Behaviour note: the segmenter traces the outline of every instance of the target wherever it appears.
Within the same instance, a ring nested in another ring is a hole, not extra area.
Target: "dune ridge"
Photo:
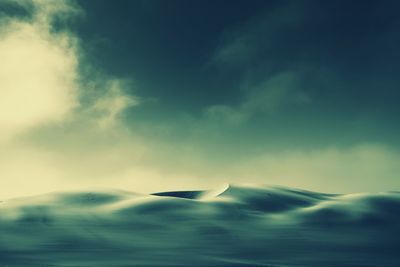
[[[0,201],[0,263],[10,265],[102,266],[117,265],[184,265],[188,264],[203,265],[264,265],[279,266],[283,265],[354,266],[394,266],[400,264],[400,257],[397,252],[400,242],[400,192],[345,194],[327,194],[285,187],[254,185],[224,185],[219,188],[202,191],[178,191],[141,194],[119,190],[91,190],[75,192],[57,192],[36,196]]]

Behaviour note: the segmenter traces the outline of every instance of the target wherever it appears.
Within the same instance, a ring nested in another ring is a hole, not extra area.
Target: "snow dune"
[[[0,265],[17,266],[40,266],[44,265],[67,266],[165,265],[228,266],[263,265],[272,266],[292,265],[319,266],[400,266],[400,196],[400,192],[371,193],[340,195],[326,194],[275,186],[247,185],[227,185],[210,191],[189,191],[163,192],[146,195],[117,190],[96,190],[84,192],[58,192],[37,196],[0,201]]]

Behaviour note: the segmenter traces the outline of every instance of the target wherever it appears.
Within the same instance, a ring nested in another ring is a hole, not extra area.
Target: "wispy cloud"
[[[221,37],[219,45],[212,55],[209,64],[236,73],[240,78],[240,88],[242,95],[241,103],[234,105],[214,105],[204,109],[207,117],[235,124],[246,121],[255,115],[264,115],[269,116],[291,105],[302,105],[312,102],[312,97],[308,92],[310,88],[304,88],[308,64],[304,62],[298,62],[293,57],[288,64],[285,58],[291,56],[277,57],[276,53],[281,53],[281,46],[286,44],[285,36],[289,33],[296,31],[306,18],[303,5],[290,1],[284,1],[267,9],[259,11],[259,15],[251,17],[248,21],[225,30]]]
[[[245,84],[243,90],[244,95],[241,103],[237,106],[219,105],[210,106],[205,111],[206,117],[212,120],[219,120],[223,122],[231,123],[235,124],[243,122],[255,115],[259,114],[269,116],[290,105],[301,105],[311,103],[311,97],[305,92],[301,86],[301,78],[297,72],[284,72],[268,78],[251,86]]]
[[[126,108],[139,105],[139,97],[129,96],[123,92],[123,88],[126,86],[123,80],[114,79],[107,81],[105,86],[107,89],[103,94],[97,98],[89,110],[94,113],[99,115],[98,122],[99,126],[103,129],[108,129],[116,125],[119,116]]]
[[[224,67],[243,68],[247,68],[255,63],[261,58],[268,60],[269,56],[273,57],[277,47],[283,41],[285,34],[294,30],[306,19],[305,6],[301,3],[294,1],[283,1],[279,4],[264,10],[260,10],[258,16],[254,16],[240,25],[225,30],[221,37],[219,45],[212,55],[211,62]],[[276,64],[279,62],[273,62]]]

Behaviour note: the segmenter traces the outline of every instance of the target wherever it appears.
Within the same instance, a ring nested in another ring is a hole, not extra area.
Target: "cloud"
[[[139,105],[139,97],[129,96],[123,93],[123,88],[126,87],[123,80],[114,79],[106,82],[106,87],[108,90],[101,96],[97,98],[91,109],[92,112],[101,114],[98,120],[99,126],[103,129],[107,129],[114,126],[118,122],[118,117],[126,108]]]
[[[298,30],[298,26],[305,20],[306,16],[304,3],[299,3],[296,1],[284,1],[276,5],[265,10],[260,10],[260,15],[252,17],[247,21],[238,26],[226,29],[220,38],[220,42],[217,48],[212,55],[211,62],[224,67],[247,68],[255,63],[261,58],[271,61],[276,51],[277,45],[280,45],[286,35],[294,30]],[[273,63],[278,65],[278,62]]]
[[[212,54],[209,65],[220,68],[238,77],[242,98],[240,102],[235,105],[213,105],[205,109],[205,115],[212,120],[223,121],[233,124],[239,124],[247,121],[256,115],[269,116],[280,112],[291,106],[299,106],[312,103],[312,98],[310,92],[315,88],[307,88],[310,78],[317,80],[324,68],[315,66],[311,63],[300,60],[297,55],[301,53],[301,47],[287,41],[295,38],[302,29],[298,28],[307,22],[307,9],[305,4],[294,1],[285,1],[272,5],[268,5],[268,9],[260,10],[258,15],[253,16],[248,20],[225,30],[220,39],[220,43]],[[313,75],[308,74],[312,68]]]
[[[0,124],[1,131],[0,139],[10,138],[12,135],[31,127],[51,122],[59,121],[66,117],[72,109],[78,105],[77,74],[78,61],[75,38],[67,33],[51,33],[49,21],[54,12],[68,12],[67,6],[61,5],[62,1],[53,2],[49,1],[34,1],[34,13],[33,20],[29,21],[16,19],[10,19],[3,24],[0,34]],[[20,1],[21,4],[26,4],[26,1]]]
[[[132,157],[142,149],[132,138],[128,141],[119,122],[121,114],[128,108],[139,104],[139,99],[127,92],[131,85],[129,81],[105,75],[97,71],[85,60],[77,36],[61,25],[81,12],[73,1],[20,0],[6,2],[11,6],[24,10],[23,16],[8,16],[1,19],[0,39],[0,196],[10,196],[43,192],[68,187],[88,185],[95,179],[101,179],[111,165],[120,166],[117,161],[123,156]],[[124,144],[110,140],[115,138],[124,139]],[[82,73],[80,69],[90,69],[89,73]],[[136,153],[126,151],[127,146]]]
[[[252,86],[245,85],[243,86],[244,96],[240,104],[236,106],[220,105],[216,105],[205,108],[205,114],[208,119],[221,121],[233,124],[241,123],[258,114],[270,115],[289,105],[301,105],[311,103],[311,98],[301,87],[301,78],[299,73],[295,72],[284,72],[268,78]]]
[[[66,30],[55,31],[52,26],[55,19],[66,20],[79,13],[77,7],[73,6],[71,1],[52,1],[37,0],[33,1],[11,1],[11,3],[16,4],[32,13],[32,20],[10,17],[4,22],[0,36],[0,132],[0,140],[5,140],[34,127],[41,126],[51,123],[59,123],[77,116],[77,109],[96,111],[96,116],[99,126],[104,128],[113,125],[122,111],[131,106],[138,104],[138,100],[126,94],[123,88],[128,83],[118,79],[112,78],[106,79],[102,78],[97,81],[86,84],[82,82],[83,78],[78,69],[86,64],[80,56],[79,41],[74,34]],[[82,106],[81,100],[94,91],[102,93],[102,95],[96,95],[96,101]]]

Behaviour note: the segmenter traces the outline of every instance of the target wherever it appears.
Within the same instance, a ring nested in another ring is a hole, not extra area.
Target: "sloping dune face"
[[[35,197],[15,199],[0,202],[0,264],[12,266],[16,265],[35,266],[51,265],[62,266],[169,265],[218,265],[227,266],[257,265],[368,266],[396,266],[400,264],[400,193],[394,192],[371,194],[331,195],[280,187],[262,186],[225,186],[215,190],[202,191],[166,192],[144,195],[121,191],[102,191],[53,193]]]

